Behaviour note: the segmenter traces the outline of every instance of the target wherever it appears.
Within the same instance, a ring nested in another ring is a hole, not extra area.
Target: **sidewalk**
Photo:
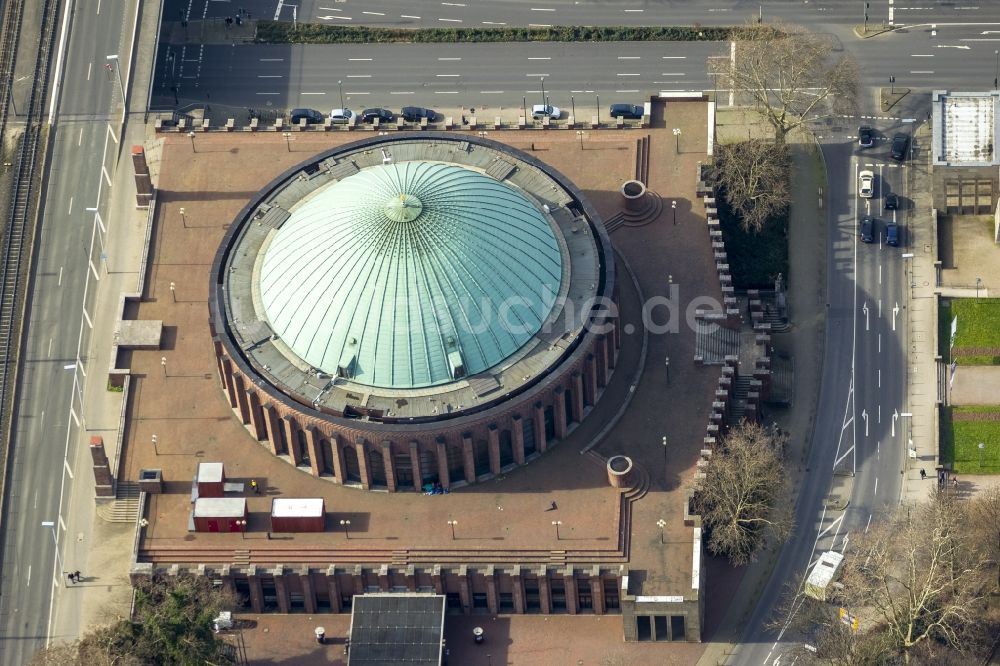
[[[793,497],[797,497],[804,477],[804,463],[810,447],[820,385],[825,330],[827,217],[826,210],[820,207],[819,188],[825,189],[826,177],[825,165],[812,134],[796,130],[788,138],[792,162],[791,205],[789,221],[789,259],[788,300],[792,321],[791,330],[774,335],[774,349],[795,359],[794,391],[797,401],[787,409],[768,408],[770,416],[791,435],[786,453]],[[728,609],[720,621],[708,622],[705,640],[711,642],[699,663],[706,666],[724,662],[739,639],[755,607],[758,595],[770,576],[780,551],[772,548],[761,554],[760,560],[746,568],[738,589],[715,589],[710,578],[706,608],[711,615],[713,605],[725,603]],[[740,140],[741,133],[734,118],[728,119],[730,140]],[[755,134],[761,129],[752,112],[748,112]]]
[[[907,462],[901,490],[901,502],[925,502],[933,486],[934,470],[938,464],[937,366],[935,359],[937,352],[937,300],[934,295],[936,286],[937,224],[930,211],[933,206],[929,157],[929,151],[925,151],[922,159],[913,161],[906,167],[913,208],[920,212],[909,219],[906,252],[913,254],[904,278],[910,283],[907,295],[907,397],[905,414],[910,414],[908,428],[908,446],[911,452]],[[931,143],[929,125],[924,124],[914,135],[914,140],[925,145]],[[920,468],[927,470],[928,480],[920,480]]]

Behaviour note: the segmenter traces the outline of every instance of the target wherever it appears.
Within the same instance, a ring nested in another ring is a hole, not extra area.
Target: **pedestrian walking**
[[[259,488],[258,483],[256,479],[252,479],[250,483],[252,489],[254,493],[255,494],[259,494]]]
[[[955,475],[952,480],[952,482],[953,488],[957,489],[959,484],[957,475],[956,477]]]
[[[549,509],[547,510],[550,511],[557,510],[557,503],[554,501],[552,501]]]
[[[81,581],[81,572],[77,570],[72,575],[75,580],[75,582],[80,583]]]
[[[920,469],[920,475],[922,480],[925,480],[927,475],[925,469]]]
[[[74,573],[70,572],[66,574],[67,576],[68,581],[71,585],[74,581]]]

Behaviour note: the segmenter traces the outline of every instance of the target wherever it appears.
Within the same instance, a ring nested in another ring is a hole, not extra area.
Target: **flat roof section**
[[[399,664],[438,666],[442,663],[442,648],[444,624],[445,595],[401,593],[384,594],[365,594],[354,598],[348,650],[348,666],[389,666]]]
[[[272,501],[272,508],[271,515],[274,517],[312,517],[323,516],[325,511],[324,506],[325,502],[323,498],[274,498]]]
[[[996,140],[998,133],[996,109],[1000,95],[1000,91],[980,92],[960,92],[934,91],[932,99],[933,135],[933,161],[934,165],[959,166],[989,166],[1000,165],[1000,160],[997,155]]]

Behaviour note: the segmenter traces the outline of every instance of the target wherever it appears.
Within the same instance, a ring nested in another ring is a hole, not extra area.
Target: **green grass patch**
[[[952,357],[960,365],[1000,365],[1000,354],[988,353],[987,350],[1000,349],[1000,299],[992,298],[965,298],[952,300],[949,311],[939,323],[943,331],[943,345],[947,350],[950,340],[950,329],[952,317],[958,317],[958,325],[954,347],[959,348],[981,348],[987,353],[973,355],[956,355]]]
[[[718,213],[734,286],[736,290],[757,289],[773,289],[776,277],[780,272],[787,282],[789,271],[788,240],[788,210],[782,215],[769,218],[759,233],[743,230],[740,220],[723,196],[717,196]]]
[[[648,26],[556,26],[541,28],[522,27],[476,28],[384,28],[378,27],[329,25],[265,20],[258,22],[255,41],[259,43],[292,43],[315,44],[346,43],[414,43],[497,42],[608,42],[635,41],[727,41],[733,29],[729,27]]]
[[[950,463],[954,473],[977,474],[1000,474],[1000,406],[968,406],[942,409],[941,422],[941,463]],[[965,421],[955,419],[955,415],[964,413],[981,414],[995,414],[997,420]],[[979,443],[984,443],[984,448],[980,452]]]

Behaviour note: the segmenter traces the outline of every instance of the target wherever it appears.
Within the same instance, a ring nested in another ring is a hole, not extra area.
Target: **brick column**
[[[417,441],[411,440],[408,445],[409,453],[413,475],[413,490],[418,493],[422,491],[422,471],[420,467],[420,463],[419,446]]]
[[[332,457],[332,464],[334,476],[339,484],[345,484],[345,472],[346,468],[344,458],[343,443],[340,436],[336,433],[332,433],[330,438]]]
[[[523,419],[518,415],[514,415],[511,421],[511,440],[514,460],[517,465],[525,465],[524,437],[523,434]]]
[[[576,419],[577,422],[582,422],[585,407],[584,392],[584,387],[583,376],[578,371],[572,374],[573,388],[573,406]]]
[[[546,567],[541,567],[538,574],[539,588],[539,600],[542,614],[552,614],[550,583]]]
[[[475,462],[473,448],[473,443],[470,435],[467,433],[462,436],[462,445],[464,476],[467,483],[474,484],[476,479],[475,468]]]
[[[319,477],[324,466],[323,453],[321,443],[322,436],[315,426],[310,423],[305,429],[306,440],[309,456],[311,471],[313,475]]]
[[[253,612],[258,613],[263,612],[263,594],[261,581],[257,574],[257,567],[253,564],[248,569],[248,581],[250,602]]]
[[[255,391],[251,391],[248,395],[251,430],[256,440],[260,441],[267,438],[267,433],[264,421],[264,417],[259,397]]]
[[[439,482],[444,489],[450,489],[450,477],[447,459],[447,449],[445,441],[439,437],[435,443],[436,449],[436,454],[438,469]]]
[[[520,565],[514,565],[510,576],[512,584],[512,592],[514,609],[514,613],[519,614],[524,614],[526,610],[525,597],[523,579]]]
[[[114,483],[114,479],[110,471],[109,463],[106,453],[102,436],[91,436],[90,441],[90,450],[92,458],[93,467],[93,471],[95,479],[95,494],[99,497],[115,497]]]
[[[605,612],[604,593],[603,582],[600,576],[599,567],[595,566],[592,571],[589,580],[593,605],[594,613],[602,616]]]
[[[539,453],[544,453],[547,449],[547,443],[545,435],[545,418],[544,407],[541,402],[534,403],[534,413],[533,420],[536,448]]]
[[[435,589],[435,594],[442,595],[446,594],[445,583],[441,571],[441,565],[434,565],[431,570],[431,577],[432,583]]]
[[[586,405],[593,406],[596,404],[597,394],[597,384],[596,361],[594,354],[588,354],[585,359],[583,377],[583,395]]]
[[[566,609],[569,614],[577,614],[579,609],[578,605],[579,603],[577,587],[577,582],[574,576],[572,567],[567,567],[563,572],[564,589],[566,602]]]
[[[316,611],[316,596],[312,579],[308,567],[303,567],[299,573],[303,595],[305,612],[313,615]]]
[[[489,459],[491,472],[495,475],[499,475],[501,470],[499,443],[499,431],[496,425],[490,425],[488,429],[488,441]]]
[[[250,423],[249,404],[248,404],[246,388],[244,377],[240,374],[234,375],[235,385],[235,390],[237,401],[237,406],[241,421],[244,425]]]
[[[326,578],[327,592],[330,602],[331,612],[339,613],[343,611],[341,600],[341,593],[339,581],[336,574],[336,567],[330,564],[326,571]]]
[[[282,423],[273,405],[268,405],[263,408],[268,439],[272,453],[276,455],[283,453]]]
[[[224,387],[226,391],[228,400],[231,408],[235,408],[237,404],[234,381],[233,380],[232,361],[227,357],[222,359]]]
[[[391,582],[388,571],[388,565],[384,564],[380,566],[378,574],[379,588],[381,592],[388,592],[391,588]]]
[[[355,450],[359,465],[359,474],[362,486],[366,490],[370,489],[372,481],[367,459],[365,441],[363,440],[354,444]]]
[[[488,565],[484,572],[484,576],[486,583],[486,589],[488,609],[491,614],[496,614],[499,612],[498,585],[494,565]]]
[[[284,566],[279,564],[274,569],[274,574],[275,587],[279,612],[285,614],[290,613],[290,603],[289,594],[286,582],[284,570]]]
[[[594,350],[596,359],[595,366],[595,370],[597,386],[601,388],[606,387],[608,382],[609,374],[607,351],[606,335],[600,335],[597,338]]]
[[[458,572],[458,590],[464,614],[471,614],[472,606],[472,600],[469,580],[468,575],[468,567],[465,565],[460,565]]]
[[[396,485],[396,477],[394,459],[392,452],[392,443],[389,441],[383,441],[381,444],[381,451],[386,478],[386,484],[389,492],[395,492],[397,488]]]
[[[406,587],[409,592],[416,592],[416,582],[415,569],[414,565],[407,565],[404,572],[406,583]]]
[[[301,451],[298,433],[298,426],[293,417],[286,416],[282,418],[283,424],[285,440],[287,451],[293,465],[297,467],[301,465],[302,461]]]
[[[568,426],[567,419],[566,400],[567,398],[565,389],[559,385],[553,392],[554,410],[554,435],[556,439],[561,440],[566,437]]]

